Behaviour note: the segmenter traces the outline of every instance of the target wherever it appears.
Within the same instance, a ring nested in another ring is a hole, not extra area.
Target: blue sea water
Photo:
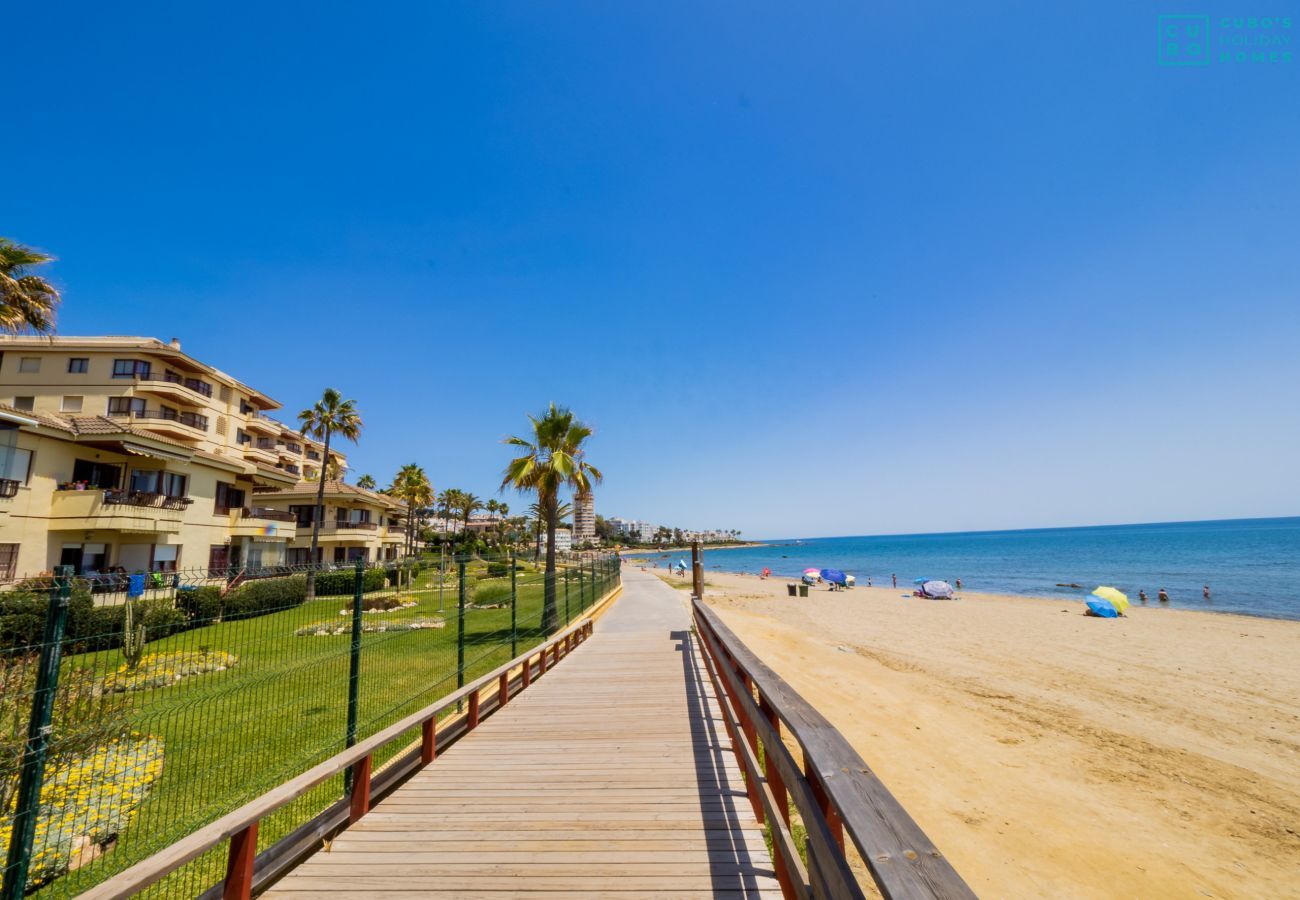
[[[859,584],[890,585],[890,575],[897,573],[900,592],[919,577],[962,581],[963,590],[1081,599],[1097,585],[1112,585],[1127,593],[1136,605],[1139,588],[1145,590],[1153,607],[1160,587],[1167,589],[1174,607],[1300,620],[1300,517],[1006,531],[776,540],[759,547],[705,551],[705,569],[754,573],[768,566],[775,576],[794,577],[810,566],[837,568],[856,576]],[[1202,585],[1211,587],[1211,601],[1202,600]],[[1083,589],[1058,588],[1057,583],[1079,583]]]

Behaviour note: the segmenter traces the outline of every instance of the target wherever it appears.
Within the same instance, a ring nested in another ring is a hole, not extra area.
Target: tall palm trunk
[[[546,547],[544,592],[543,630],[548,635],[558,630],[559,625],[556,593],[556,559],[555,540],[558,521],[558,495],[547,497],[543,504],[546,523]]]
[[[331,430],[326,428],[324,438],[324,449],[321,468],[319,475],[316,506],[314,510],[310,554],[310,565],[307,576],[306,595],[306,603],[315,599],[315,581],[319,543],[319,533],[324,514],[324,494],[330,459],[330,452]]]

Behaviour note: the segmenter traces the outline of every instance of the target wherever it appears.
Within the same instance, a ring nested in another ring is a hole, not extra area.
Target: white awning
[[[185,462],[191,461],[193,455],[186,455],[180,452],[146,447],[141,445],[123,442],[122,449],[129,454],[166,460]]]

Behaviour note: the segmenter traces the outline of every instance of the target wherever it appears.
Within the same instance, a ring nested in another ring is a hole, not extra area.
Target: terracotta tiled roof
[[[193,447],[167,438],[147,429],[119,420],[104,416],[60,415],[47,412],[18,410],[6,404],[0,404],[0,409],[36,420],[41,426],[65,432],[74,436],[89,435],[125,435],[147,439],[188,451],[195,452]]]
[[[332,497],[350,497],[394,509],[405,509],[406,505],[404,501],[378,492],[365,489],[339,481],[332,480],[325,483],[325,495]],[[314,496],[317,492],[319,485],[317,481],[300,481],[293,487],[274,492],[283,495],[305,495]]]

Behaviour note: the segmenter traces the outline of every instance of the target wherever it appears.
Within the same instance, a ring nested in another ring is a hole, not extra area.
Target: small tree
[[[307,573],[306,601],[312,601],[315,595],[315,578],[319,549],[319,532],[324,514],[324,493],[327,480],[338,475],[331,471],[332,464],[337,468],[337,463],[332,460],[330,449],[332,436],[336,433],[355,443],[364,425],[353,400],[344,400],[339,391],[328,387],[322,395],[322,399],[312,406],[300,412],[298,416],[302,432],[309,437],[323,442],[324,453],[322,471],[317,490],[317,501],[313,516],[310,555],[311,566]]]

